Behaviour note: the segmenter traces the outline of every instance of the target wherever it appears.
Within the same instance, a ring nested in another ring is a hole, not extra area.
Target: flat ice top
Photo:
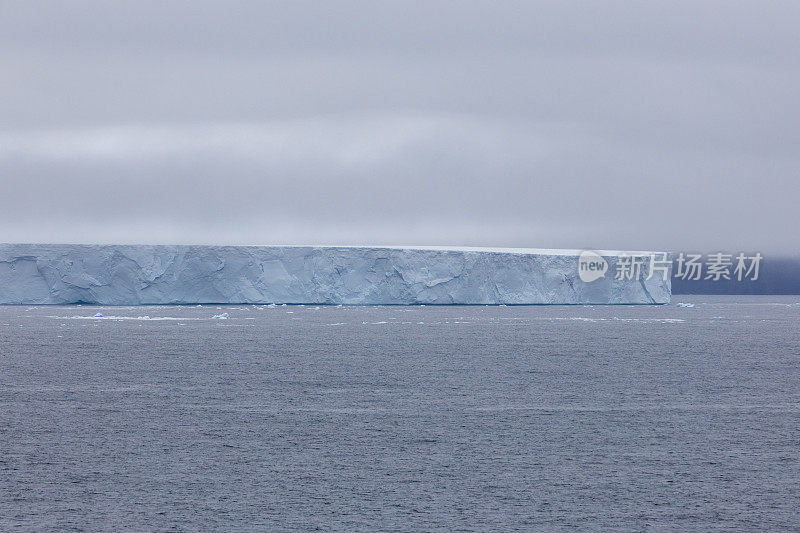
[[[48,243],[24,243],[24,245],[41,246],[85,246],[102,247],[106,246],[155,247],[167,247],[171,248],[184,247],[198,247],[219,248],[223,247],[246,248],[316,248],[339,249],[383,249],[406,250],[455,251],[536,255],[576,256],[587,250],[593,251],[603,256],[617,256],[622,254],[637,255],[648,255],[654,253],[663,253],[663,251],[619,250],[577,249],[481,247],[459,246],[369,245],[353,245],[271,244],[224,245],[220,244],[182,244],[178,245],[160,244],[151,245],[147,244],[95,244],[73,243],[64,244]]]
[[[474,252],[499,253],[528,254],[541,255],[579,255],[587,249],[558,249],[536,248],[511,248],[487,247],[443,246],[408,246],[386,245],[377,246],[355,245],[322,245],[318,246],[308,245],[275,245],[273,246],[294,247],[342,248],[402,249],[413,250],[469,251]],[[656,252],[650,251],[604,250],[591,249],[601,255],[607,255],[611,256],[623,254],[650,254]]]

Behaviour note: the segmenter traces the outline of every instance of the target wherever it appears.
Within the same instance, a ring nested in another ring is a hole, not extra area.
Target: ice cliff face
[[[621,252],[600,252],[608,263],[608,275],[588,283],[578,277],[578,250],[519,250],[365,247],[76,245],[0,244],[0,304],[54,304],[87,303],[110,305],[224,303],[401,304],[662,304],[670,301],[670,279],[657,275],[649,279],[617,280],[613,274]]]

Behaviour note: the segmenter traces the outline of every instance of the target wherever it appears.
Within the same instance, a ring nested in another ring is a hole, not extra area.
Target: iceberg
[[[577,250],[511,249],[447,247],[251,246],[20,244],[0,244],[0,304],[66,304],[135,305],[180,304],[359,304],[364,305],[423,304],[669,304],[671,294],[670,263],[661,274],[649,275],[645,264],[639,276],[614,275],[630,257],[649,258],[654,252],[590,251],[594,263],[606,263],[602,272],[586,277],[579,273],[579,258],[590,252]]]

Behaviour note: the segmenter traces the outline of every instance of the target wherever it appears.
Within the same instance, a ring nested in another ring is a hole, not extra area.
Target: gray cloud
[[[800,239],[793,229],[799,193],[800,139],[800,40],[793,24],[800,12],[796,3],[672,3],[663,6],[641,3],[425,3],[424,8],[406,3],[8,2],[0,19],[0,233],[0,241],[413,244],[614,248],[729,249],[797,252]]]

